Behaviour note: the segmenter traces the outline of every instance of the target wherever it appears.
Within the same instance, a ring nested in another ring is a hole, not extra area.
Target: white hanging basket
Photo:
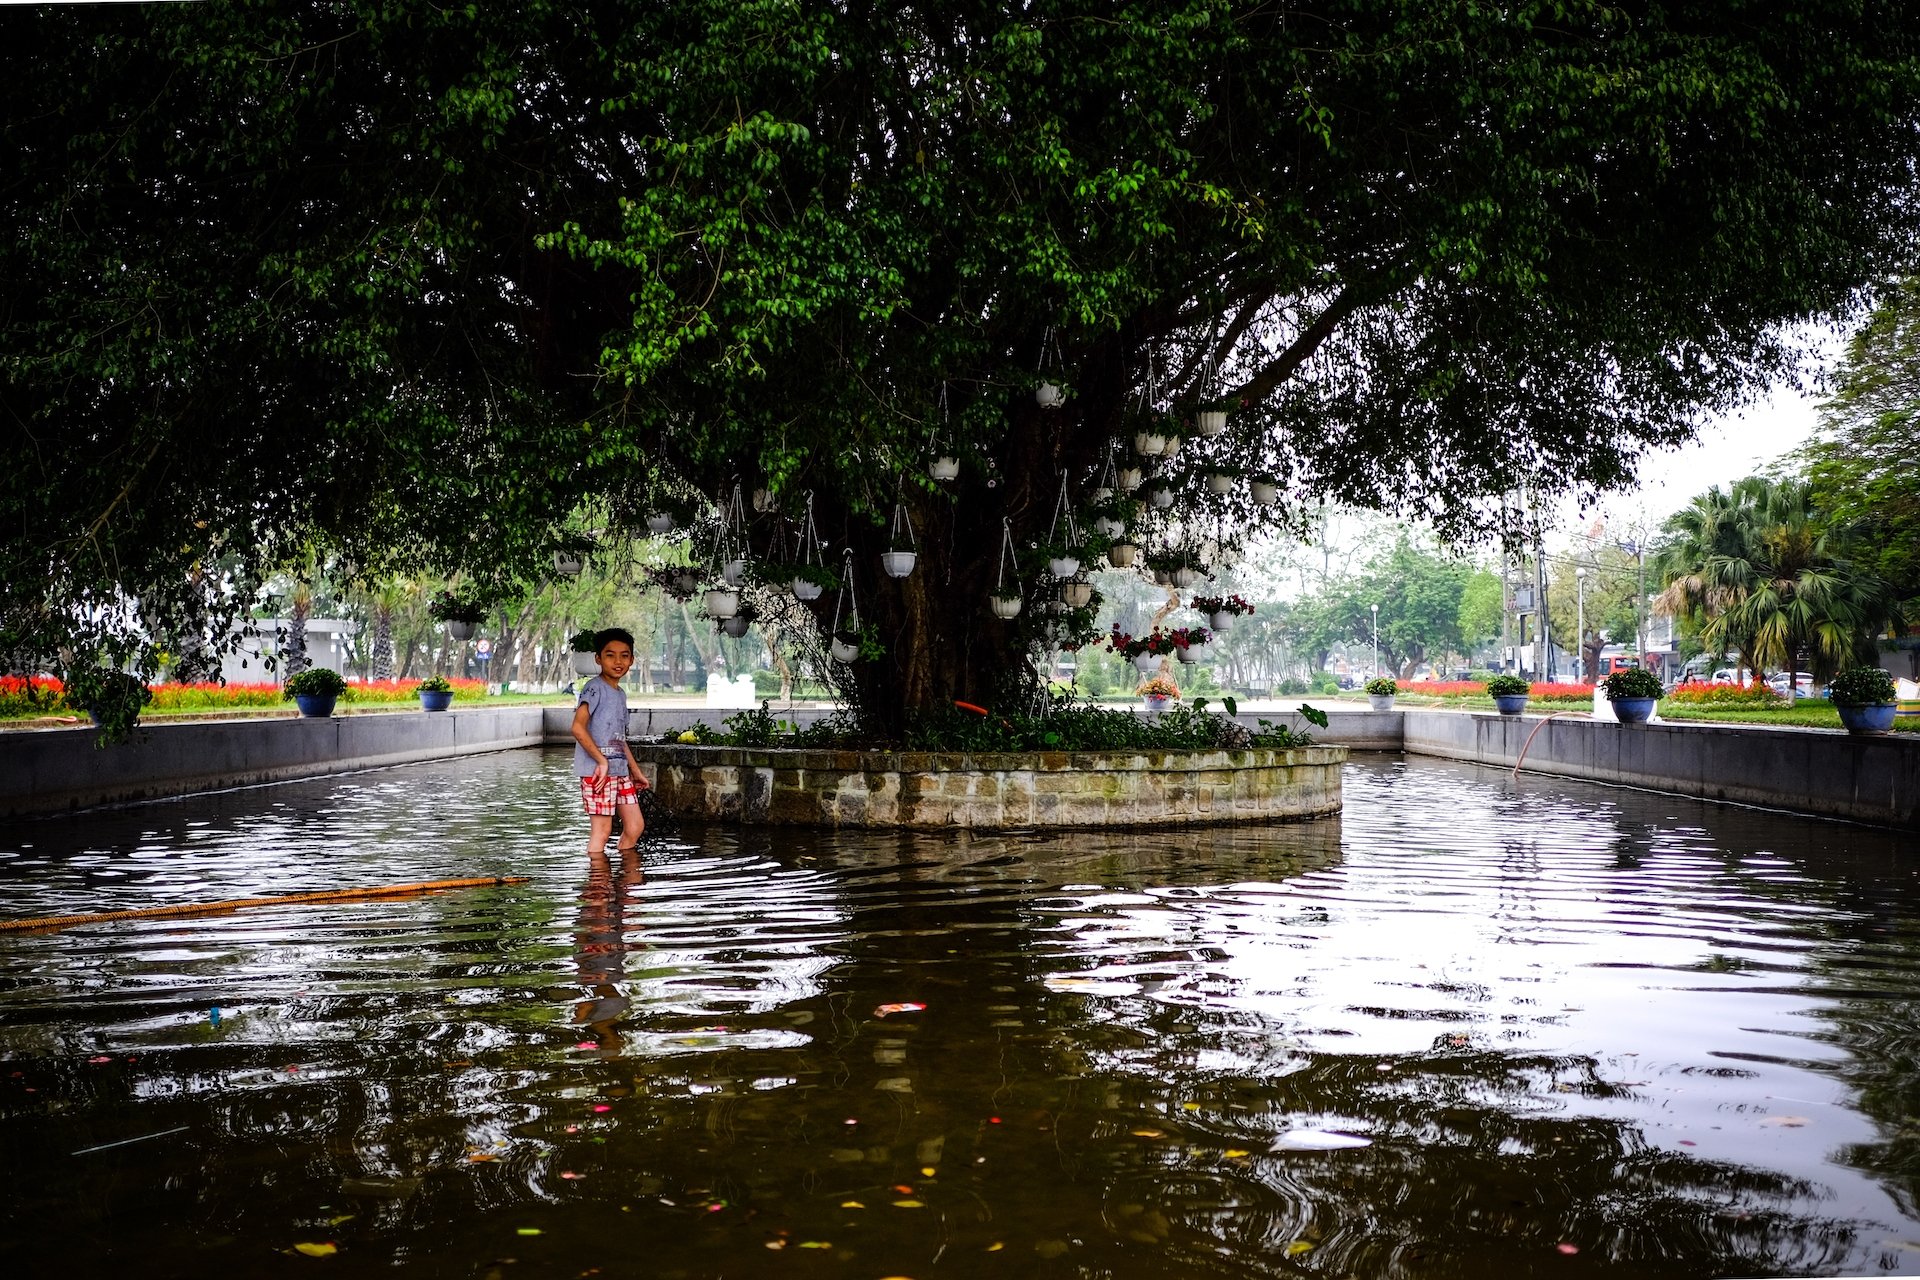
[[[734,638],[744,637],[748,632],[752,619],[745,613],[738,612],[720,622],[720,629],[728,636]]]
[[[1231,630],[1235,617],[1233,613],[1225,611],[1212,612],[1209,617],[1210,629],[1218,633],[1223,633]]]
[[[1005,597],[990,594],[989,599],[990,608],[995,616],[1002,619],[1011,619],[1017,617],[1022,610],[1023,600],[1020,596]]]
[[[1144,470],[1137,466],[1127,466],[1119,469],[1117,473],[1117,480],[1123,490],[1131,492],[1137,489],[1143,483],[1145,475]]]
[[[1170,578],[1173,586],[1183,589],[1190,587],[1198,580],[1200,575],[1198,571],[1190,566],[1183,565],[1171,571]]]
[[[1058,385],[1048,381],[1042,381],[1036,389],[1035,394],[1036,401],[1042,408],[1051,409],[1059,407],[1064,401],[1065,397],[1064,389]]]
[[[1116,568],[1129,568],[1135,563],[1139,550],[1138,545],[1128,542],[1115,542],[1107,549],[1109,564]]]
[[[598,676],[602,671],[597,655],[593,652],[573,651],[570,655],[572,669],[576,675],[584,677]]]
[[[674,575],[674,588],[682,598],[690,597],[699,587],[699,576],[693,572],[688,570],[681,570]]]
[[[1107,538],[1112,539],[1120,537],[1125,531],[1125,524],[1120,520],[1104,516],[1094,518],[1092,522],[1093,528]]]
[[[1145,674],[1150,674],[1160,668],[1162,656],[1150,653],[1141,653],[1132,659],[1133,664],[1138,672]]]
[[[1273,482],[1255,481],[1250,484],[1250,494],[1253,503],[1258,506],[1272,506],[1278,504],[1279,486]]]
[[[1165,442],[1161,451],[1162,457],[1171,458],[1179,453],[1182,443],[1182,437],[1176,434],[1170,434],[1165,437]]]
[[[763,487],[754,489],[752,504],[755,510],[763,513],[773,508],[774,502],[771,490]]]
[[[1208,489],[1216,495],[1224,495],[1230,493],[1235,486],[1235,477],[1229,473],[1221,472],[1210,472],[1207,478]]]
[[[457,641],[463,641],[471,639],[475,633],[477,624],[458,620],[449,620],[446,624],[449,637]]]
[[[810,601],[818,599],[823,594],[823,588],[818,584],[803,578],[794,578],[791,583],[792,593],[797,600],[804,601]]]
[[[746,577],[747,561],[743,558],[734,558],[726,562],[722,568],[722,579],[730,587],[739,588],[744,582]]]
[[[735,615],[739,608],[739,593],[731,589],[712,589],[704,593],[704,610],[709,617],[718,620],[725,620]]]
[[[843,664],[850,664],[858,659],[860,652],[858,644],[846,642],[836,638],[829,643],[830,655],[834,661]]]
[[[1136,453],[1145,456],[1160,456],[1165,450],[1168,438],[1165,434],[1147,431],[1142,431],[1135,434],[1133,443]]]
[[[1227,414],[1226,410],[1209,409],[1199,411],[1196,416],[1196,430],[1201,437],[1214,438],[1224,433],[1227,422]]]
[[[1148,491],[1148,500],[1151,506],[1157,509],[1167,509],[1173,505],[1175,498],[1172,488],[1164,484],[1159,484]]]
[[[1092,583],[1082,580],[1073,580],[1064,583],[1061,589],[1061,600],[1071,608],[1083,608],[1091,602],[1093,591]]]
[[[565,552],[555,552],[553,558],[555,571],[563,576],[576,577],[583,571],[583,561],[580,556]]]
[[[957,457],[942,455],[933,459],[929,465],[929,475],[937,481],[947,482],[956,479],[961,468]]]
[[[1182,665],[1190,665],[1199,660],[1200,653],[1196,653],[1197,646],[1178,646],[1174,655]]]
[[[649,513],[645,518],[645,523],[648,530],[655,534],[663,534],[671,532],[675,527],[675,520],[671,514],[664,512]]]
[[[1115,495],[1113,488],[1105,486],[1101,486],[1090,490],[1089,501],[1091,505],[1098,506],[1110,501]]]
[[[1073,577],[1080,570],[1080,561],[1077,557],[1067,556],[1049,558],[1048,565],[1050,574],[1056,578],[1065,579]]]
[[[905,578],[913,572],[917,559],[917,552],[909,551],[890,551],[882,553],[880,558],[883,570],[888,576],[898,579]]]

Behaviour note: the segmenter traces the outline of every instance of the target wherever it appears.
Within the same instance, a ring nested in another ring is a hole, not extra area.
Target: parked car
[[[1793,677],[1795,697],[1812,697],[1814,683],[1810,674],[1798,673]],[[1788,674],[1784,672],[1777,672],[1768,678],[1767,684],[1775,693],[1783,696],[1787,693]]]

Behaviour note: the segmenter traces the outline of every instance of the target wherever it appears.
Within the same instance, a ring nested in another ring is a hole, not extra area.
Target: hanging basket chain
[[[1003,515],[1003,537],[995,592],[996,596],[1006,597],[1005,588],[1008,568],[1014,562],[1010,518]],[[1018,580],[1018,572],[1016,566],[1014,575],[1017,588]]]

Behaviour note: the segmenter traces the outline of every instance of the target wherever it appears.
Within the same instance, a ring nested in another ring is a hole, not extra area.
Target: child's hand
[[[605,759],[601,759],[596,765],[592,778],[596,787],[604,783],[609,775],[609,764]]]

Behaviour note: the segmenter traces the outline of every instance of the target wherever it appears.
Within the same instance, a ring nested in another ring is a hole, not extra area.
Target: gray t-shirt
[[[627,702],[624,690],[597,676],[586,681],[580,689],[577,704],[590,707],[588,730],[592,739],[607,758],[611,777],[629,776],[629,767],[626,752]],[[576,776],[587,777],[596,772],[596,762],[584,748],[576,742],[575,751]]]

